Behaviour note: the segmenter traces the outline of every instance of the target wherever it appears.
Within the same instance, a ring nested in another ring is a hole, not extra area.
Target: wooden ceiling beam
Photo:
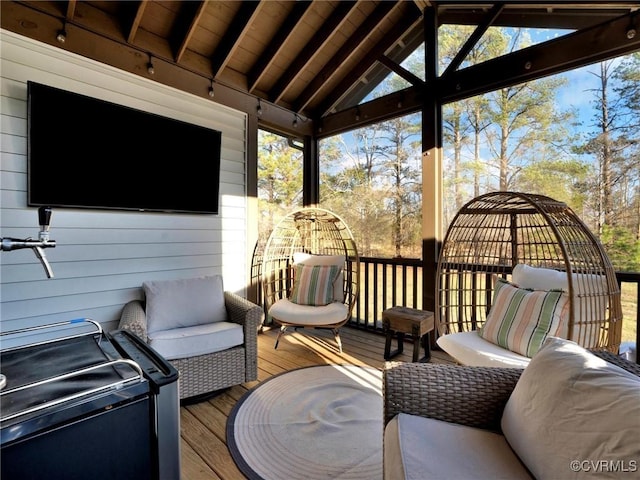
[[[603,6],[607,2],[583,2],[588,8],[580,8],[581,4],[576,4],[574,9],[569,1],[564,5],[550,6],[551,1],[543,7],[537,8],[529,2],[506,2],[506,7],[493,23],[494,26],[520,28],[541,28],[579,30],[590,27],[598,23],[615,19],[621,15],[619,7],[628,4],[628,12],[632,12],[639,7],[637,1],[624,1],[615,3],[617,8],[607,8]],[[486,12],[481,5],[474,5],[470,2],[462,5],[455,1],[451,2],[434,2],[438,10],[438,24],[479,25],[486,16]]]
[[[148,0],[139,1],[132,20],[130,26],[128,29],[127,39],[127,43],[134,44],[136,35],[138,31],[141,22],[146,8],[148,4]]]
[[[254,92],[258,84],[278,53],[282,50],[283,46],[292,33],[294,29],[311,5],[311,1],[297,1],[281,27],[278,30],[275,36],[267,46],[264,52],[260,55],[258,60],[251,69],[248,76],[248,92]]]
[[[443,103],[448,103],[513,85],[566,71],[640,50],[640,36],[637,32],[640,27],[640,19],[637,12],[536,45],[453,72],[446,78],[441,78],[439,89]],[[628,38],[627,31],[636,24],[635,31],[632,38]]]
[[[457,70],[461,64],[490,26],[494,23],[496,19],[504,9],[504,3],[501,2],[494,5],[487,13],[485,17],[472,33],[441,76],[446,77],[453,71]]]
[[[378,4],[374,10],[366,19],[342,47],[316,76],[299,96],[293,107],[295,111],[303,111],[308,105],[308,104],[321,89],[323,85],[333,76],[341,65],[353,54],[355,50],[353,46],[361,44],[389,14],[395,6],[395,2],[387,1]]]
[[[269,93],[269,99],[275,103],[279,102],[282,98],[289,85],[303,72],[305,67],[327,41],[338,27],[345,21],[350,11],[356,6],[357,2],[353,1],[340,1],[336,8],[322,26],[318,28],[308,43],[291,63],[286,70],[281,76]]]
[[[422,107],[422,97],[423,87],[411,87],[385,96],[327,116],[314,122],[317,137],[322,138],[332,136],[375,123],[380,122],[419,111]]]
[[[376,62],[379,55],[377,52],[385,52],[406,33],[419,17],[422,13],[412,4],[414,8],[410,10],[414,15],[408,14],[402,15],[402,20],[395,24],[391,30],[377,44],[372,46],[364,57],[339,84],[326,97],[313,114],[313,118],[318,119],[323,116],[330,113],[340,101],[360,80],[365,74]]]
[[[176,39],[176,41],[179,45],[176,50],[175,59],[176,63],[180,63],[192,37],[206,8],[206,2],[202,1],[196,2],[186,2],[182,3],[178,22],[176,22],[176,26],[172,32],[171,37]]]
[[[408,82],[415,86],[423,86],[425,82],[422,79],[403,67],[399,64],[393,61],[384,55],[380,55],[377,60],[399,76]]]
[[[211,58],[212,70],[214,79],[218,77],[229,61],[238,44],[239,40],[244,36],[253,23],[256,13],[260,4],[258,1],[243,1],[240,8],[229,26],[216,50]]]
[[[73,20],[75,14],[76,6],[76,0],[69,0],[67,3],[65,18],[70,21]]]

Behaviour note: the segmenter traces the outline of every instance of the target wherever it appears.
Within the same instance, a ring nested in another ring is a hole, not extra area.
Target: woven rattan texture
[[[486,429],[498,431],[502,412],[509,397],[522,372],[522,369],[511,369],[418,363],[400,363],[388,362],[385,367],[383,379],[384,385],[384,409],[385,423],[401,412]]]
[[[558,270],[567,274],[570,302],[569,318],[565,336],[586,348],[607,349],[617,353],[620,344],[622,315],[620,291],[612,264],[600,242],[574,212],[565,204],[544,196],[510,192],[494,192],[476,197],[460,209],[448,228],[439,257],[437,272],[436,319],[437,329],[440,335],[462,331],[476,330],[482,326],[490,309],[495,275],[509,279],[514,267],[519,264]]]

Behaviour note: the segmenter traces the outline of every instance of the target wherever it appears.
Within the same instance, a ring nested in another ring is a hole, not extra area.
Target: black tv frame
[[[154,212],[219,214],[221,146],[221,132],[216,130],[34,82],[28,81],[27,202],[29,206],[44,206],[71,208],[145,211]]]

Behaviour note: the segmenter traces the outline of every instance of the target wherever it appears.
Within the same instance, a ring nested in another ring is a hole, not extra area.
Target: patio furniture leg
[[[283,325],[282,325],[278,334],[275,342],[274,349],[277,349],[279,341],[281,337],[287,328],[287,326]]]
[[[388,329],[386,335],[384,357],[385,360],[388,360],[402,353],[403,353],[404,341],[404,332],[395,332],[397,337],[397,343],[398,345],[396,351],[390,352],[392,339],[394,334],[393,330]]]
[[[339,330],[336,328],[337,329],[332,329],[334,334],[335,340],[338,346],[339,352],[340,353],[342,353],[342,346],[341,339],[339,334]]]

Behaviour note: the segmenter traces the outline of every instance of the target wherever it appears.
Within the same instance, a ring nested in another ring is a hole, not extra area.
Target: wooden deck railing
[[[349,325],[372,331],[382,331],[382,312],[387,308],[398,305],[422,309],[422,263],[421,259],[401,258],[388,259],[369,257],[361,257],[361,281],[359,296]],[[637,327],[635,343],[640,346],[640,310],[639,306],[640,292],[640,273],[630,272],[616,272],[618,283],[632,291],[631,306],[632,312],[630,316],[628,305],[624,322],[635,322]],[[252,269],[252,280],[257,297],[257,303],[262,304],[261,288],[259,288],[260,266],[255,257]]]
[[[420,309],[422,308],[422,262],[418,259],[401,258],[387,259],[368,257],[360,257],[362,281],[360,287],[359,298],[349,325],[370,330],[382,330],[382,311],[392,306],[399,305]],[[616,272],[617,280],[620,285],[631,289],[632,293],[631,303],[633,311],[630,318],[628,306],[623,322],[635,322],[637,327],[635,341],[636,345],[640,345],[640,273],[630,272]]]

